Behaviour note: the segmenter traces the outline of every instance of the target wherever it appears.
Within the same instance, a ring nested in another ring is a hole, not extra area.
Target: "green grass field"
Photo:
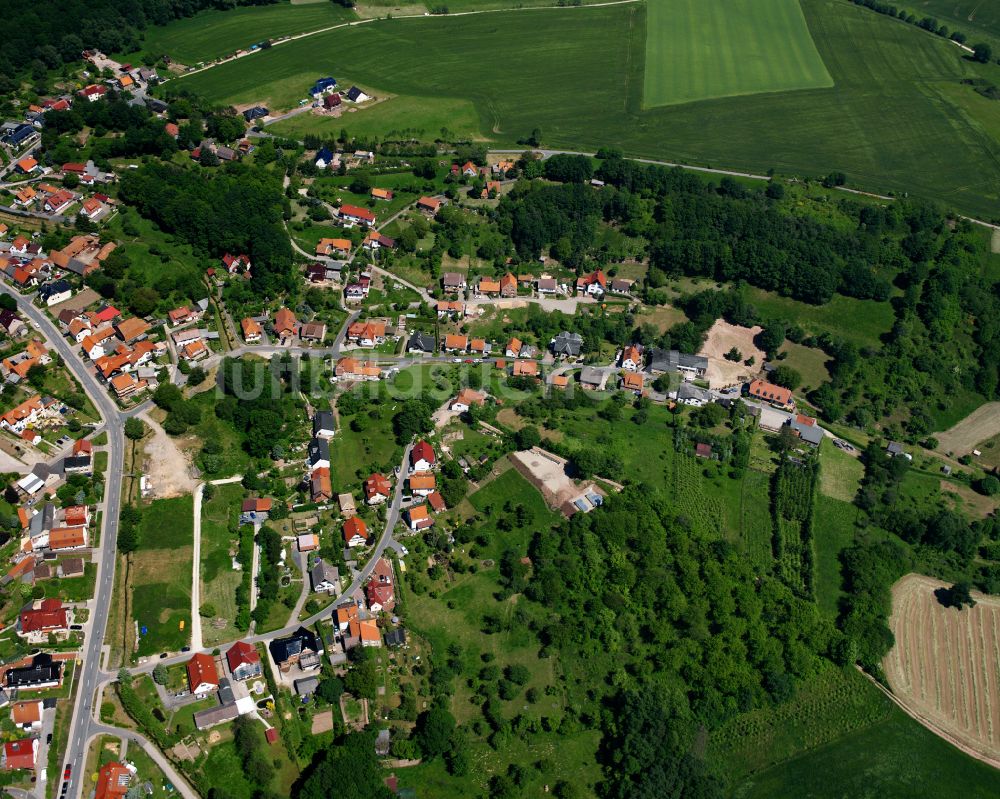
[[[983,34],[995,41],[1000,41],[1000,5],[989,0],[913,0],[904,6],[908,10],[912,10],[920,19],[924,16],[932,16],[951,30],[964,32],[968,37],[969,46],[980,40]]]
[[[839,611],[839,602],[842,595],[842,580],[839,554],[854,541],[854,523],[859,514],[858,509],[849,503],[820,494],[816,496],[816,505],[814,515],[814,537],[815,563],[814,572],[816,600],[821,612],[834,619]]]
[[[986,799],[1000,794],[1000,772],[965,755],[927,730],[895,708],[891,708],[887,719],[749,778],[733,792],[735,799],[772,799],[776,797],[795,797],[799,799],[830,799],[837,797],[856,799],[912,799],[916,797],[963,797],[967,799]]]
[[[845,735],[863,730],[888,718],[892,708],[890,700],[882,695],[861,675],[850,669],[842,670],[828,664],[800,684],[791,699],[777,706],[765,707],[736,716],[711,733],[709,740],[709,756],[734,783],[748,776],[799,755],[807,750],[836,740]]]
[[[206,10],[191,17],[174,21],[165,26],[151,26],[145,33],[143,52],[157,55],[166,54],[176,61],[190,65],[224,56],[262,41],[319,29],[356,19],[356,15],[338,4],[325,2],[300,5],[285,3],[263,6],[244,6],[224,11]]]
[[[829,439],[825,439],[821,445],[820,492],[829,497],[846,502],[852,502],[858,490],[864,471],[864,467],[860,458],[851,455],[833,446]]]
[[[140,637],[138,654],[142,656],[164,651],[177,651],[189,642],[193,535],[193,496],[156,500],[144,509],[140,533],[140,547],[132,556],[132,616],[139,626],[147,628],[147,633]],[[184,621],[184,630],[180,629],[180,621]]]
[[[813,42],[798,0],[650,0],[647,5],[644,104],[647,108],[729,96],[830,87],[833,83]]]
[[[219,629],[207,618],[203,623],[203,639],[206,646],[235,639],[241,634],[232,623],[236,615],[235,592],[241,581],[242,573],[232,569],[231,558],[229,554],[231,543],[229,528],[230,519],[239,515],[240,504],[246,492],[239,483],[216,486],[214,498],[202,504],[201,551],[201,602],[214,605],[218,617],[228,620],[227,624]]]
[[[296,104],[317,75],[326,72],[403,98],[447,98],[472,102],[478,115],[478,135],[500,144],[512,144],[539,126],[545,145],[572,149],[613,144],[632,154],[704,165],[812,176],[841,169],[851,182],[876,191],[904,191],[944,201],[972,214],[994,217],[1000,186],[1000,120],[961,79],[980,75],[1000,82],[994,66],[973,64],[952,44],[903,23],[838,0],[801,0],[805,21],[834,86],[714,99],[642,110],[647,16],[643,5],[515,11],[472,16],[382,20],[309,37],[172,83],[218,102],[263,102],[278,109]],[[428,103],[418,126],[433,131],[449,126],[448,114]],[[502,40],[502,58],[483,58],[483,42]],[[337,132],[366,111],[330,120],[330,131]],[[401,64],[433,63],[434,69],[401,69]],[[583,108],[599,108],[601,113],[580,113]]]
[[[893,309],[888,303],[871,300],[860,300],[835,294],[829,303],[817,306],[804,303],[753,287],[747,287],[745,297],[764,317],[784,319],[800,326],[809,334],[817,335],[827,333],[863,345],[880,346],[880,337],[891,330],[894,320]]]

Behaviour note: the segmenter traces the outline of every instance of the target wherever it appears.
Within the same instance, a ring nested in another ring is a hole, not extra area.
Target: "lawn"
[[[143,509],[139,549],[132,555],[131,578],[132,587],[132,617],[138,624],[141,632],[138,654],[142,656],[164,651],[177,651],[189,642],[190,629],[193,523],[193,496],[156,500]]]
[[[813,541],[815,556],[814,576],[816,600],[821,612],[832,618],[838,615],[842,583],[840,553],[854,541],[854,523],[859,514],[858,508],[848,503],[819,494],[815,497]]]
[[[239,483],[214,486],[215,494],[211,500],[202,504],[201,551],[201,601],[215,606],[215,618],[224,619],[228,622],[222,627],[215,626],[212,619],[204,619],[202,624],[204,645],[211,646],[240,637],[241,633],[233,624],[237,611],[235,599],[235,593],[241,581],[242,573],[232,569],[230,525],[238,519],[241,503],[246,491]]]
[[[798,0],[651,0],[647,5],[644,105],[648,108],[720,97],[833,86],[833,82],[813,42]]]
[[[613,144],[630,154],[762,173],[771,167],[780,173],[816,177],[837,169],[845,173],[849,183],[882,192],[903,192],[938,199],[967,212],[992,217],[1000,194],[1000,131],[982,105],[957,101],[947,93],[965,77],[994,77],[995,66],[972,64],[955,45],[900,22],[838,0],[801,0],[805,21],[834,86],[713,99],[643,110],[647,12],[642,4],[504,12],[474,16],[389,19],[315,35],[175,82],[218,103],[263,102],[279,109],[296,105],[317,75],[351,65],[344,79],[370,86],[374,91],[413,98],[438,97],[473,102],[479,121],[479,136],[500,145],[516,146],[516,141],[539,127],[546,147],[577,149]],[[482,58],[483,41],[503,39],[502,58]],[[433,132],[449,123],[446,116],[419,122]],[[412,63],[434,63],[433,71],[402,68]],[[329,120],[331,133],[344,128],[344,117]],[[600,108],[602,113],[583,113],[586,108]]]
[[[1000,772],[965,755],[893,707],[886,720],[822,746],[747,779],[732,794],[738,799],[768,799],[791,796],[801,799],[829,799],[833,797],[850,797],[854,799],[911,799],[915,797],[945,796],[969,799],[986,799],[1000,794]]]
[[[473,101],[457,98],[401,95],[388,97],[385,101],[360,109],[349,109],[337,119],[307,113],[298,115],[267,127],[268,132],[300,139],[309,134],[328,136],[339,126],[347,130],[350,135],[366,139],[381,137],[426,140],[433,140],[447,132],[447,138],[461,140],[479,137],[480,117]]]
[[[44,588],[46,597],[59,598],[67,602],[85,602],[94,596],[94,590],[96,579],[96,564],[88,562],[85,565],[84,575],[76,577],[64,578],[52,578],[39,584]],[[55,570],[54,562],[51,569]]]
[[[827,438],[823,440],[821,448],[820,491],[829,497],[846,502],[852,502],[857,492],[864,472],[864,468],[860,458],[851,455],[833,446]]]
[[[765,318],[784,319],[803,328],[807,334],[817,335],[827,333],[853,342],[861,346],[880,346],[880,337],[890,331],[895,320],[892,307],[889,303],[872,300],[859,300],[836,293],[828,303],[821,305],[812,305],[756,288],[747,287],[745,297]]]
[[[332,26],[356,18],[355,14],[335,3],[292,4],[284,2],[275,5],[239,7],[224,11],[207,10],[190,17],[173,21],[164,26],[151,26],[145,32],[143,52],[157,55],[166,54],[176,61],[185,64],[193,64],[218,58],[263,41]]]
[[[779,351],[785,356],[780,363],[796,370],[802,377],[802,391],[818,388],[823,383],[831,380],[826,364],[830,359],[826,353],[817,348],[809,348],[792,342],[786,341]]]

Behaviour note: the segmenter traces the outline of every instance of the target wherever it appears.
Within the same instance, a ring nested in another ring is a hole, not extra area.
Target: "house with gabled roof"
[[[273,326],[274,332],[282,342],[295,336],[298,330],[298,323],[295,314],[286,307],[282,307],[275,313]]]
[[[262,329],[259,323],[252,318],[247,317],[241,320],[241,326],[245,342],[249,344],[253,343],[257,343],[261,341],[262,333]]]
[[[37,737],[7,741],[0,750],[0,770],[6,771],[25,770],[35,770],[39,741]]]
[[[752,397],[763,401],[780,408],[785,409],[794,407],[794,401],[791,390],[759,379],[751,381],[747,388],[748,395]]]
[[[593,296],[603,296],[607,288],[607,280],[605,275],[602,270],[597,270],[589,274],[582,276],[577,279],[576,285],[577,293],[584,293]]]
[[[192,694],[203,696],[219,688],[219,679],[213,656],[203,653],[197,653],[187,662],[186,667],[189,689]]]
[[[391,484],[388,478],[378,473],[374,473],[364,481],[364,491],[366,500],[366,504],[371,505],[379,504],[388,500],[391,494]]]
[[[448,352],[465,352],[468,346],[468,337],[461,334],[446,334],[443,345],[443,349]]]
[[[407,523],[413,531],[425,529],[435,524],[428,512],[426,504],[417,506],[412,506],[405,511],[405,515]]]
[[[620,364],[621,368],[631,371],[636,371],[641,370],[644,362],[643,349],[640,345],[631,344],[623,348],[620,359]]]
[[[239,681],[243,681],[261,676],[262,668],[260,657],[255,647],[250,643],[243,641],[237,641],[226,652],[227,663],[233,679]]]
[[[416,205],[417,209],[426,214],[433,216],[447,203],[444,200],[432,197],[424,196],[419,198]]]
[[[348,547],[364,546],[367,542],[368,532],[365,522],[358,517],[354,516],[346,520],[343,525],[342,530],[344,540]]]
[[[313,592],[332,594],[340,590],[340,580],[339,569],[335,566],[326,562],[319,558],[310,572],[310,580]]]
[[[374,213],[368,209],[359,206],[348,204],[343,204],[338,211],[339,218],[349,226],[357,224],[367,227],[374,225],[376,217]]]
[[[436,462],[436,457],[433,449],[428,442],[421,440],[412,447],[410,454],[410,473],[430,471],[434,466]]]

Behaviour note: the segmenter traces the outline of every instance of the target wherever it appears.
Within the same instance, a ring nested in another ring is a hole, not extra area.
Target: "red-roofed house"
[[[340,206],[339,213],[340,218],[350,225],[359,224],[366,226],[370,226],[374,224],[375,220],[375,214],[369,210],[358,206],[347,204]]]
[[[367,504],[370,505],[380,504],[388,499],[391,493],[391,485],[389,480],[384,476],[374,472],[364,483],[364,490]]]
[[[49,598],[34,602],[31,607],[22,610],[19,617],[17,634],[23,637],[34,638],[43,637],[49,633],[69,630],[69,621],[67,609],[59,599]]]
[[[244,641],[237,641],[226,653],[227,663],[234,680],[242,681],[262,675],[262,668],[259,654],[254,646]]]
[[[206,694],[219,688],[219,680],[214,660],[210,655],[203,653],[196,653],[186,665],[189,688],[193,694]]]
[[[241,270],[250,271],[251,267],[251,261],[249,256],[245,254],[234,255],[227,252],[223,256],[221,260],[229,273],[234,274]]]
[[[357,517],[352,517],[343,524],[343,534],[346,544],[350,547],[363,546],[367,541],[368,534],[367,527],[364,521]]]
[[[0,752],[0,769],[5,771],[20,770],[34,770],[39,742],[38,737],[6,742]]]
[[[751,382],[748,389],[748,394],[753,397],[781,408],[787,408],[794,407],[794,402],[791,390],[762,380],[757,379]]]
[[[131,773],[123,764],[116,762],[108,762],[99,769],[95,795],[95,799],[120,799],[126,795],[131,777]]]
[[[392,584],[381,584],[370,581],[366,588],[366,594],[370,610],[374,613],[384,612],[391,613],[395,606],[394,593],[394,588]]]
[[[411,472],[415,472],[428,471],[433,468],[436,461],[435,454],[430,444],[422,440],[413,447],[410,454]]]
[[[605,274],[600,269],[590,274],[577,278],[576,287],[578,293],[584,293],[595,296],[602,296],[606,292],[607,282]]]
[[[412,506],[406,512],[407,522],[412,530],[417,531],[433,525],[433,519],[429,516],[426,505]]]

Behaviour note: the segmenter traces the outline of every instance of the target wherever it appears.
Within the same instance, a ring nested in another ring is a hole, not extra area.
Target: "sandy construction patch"
[[[705,342],[698,354],[707,357],[709,361],[706,377],[711,388],[722,388],[751,380],[759,370],[766,357],[765,353],[756,347],[753,339],[764,329],[759,326],[749,328],[732,325],[722,320],[717,320],[708,332]],[[723,357],[734,347],[740,351],[743,361],[753,357],[755,361],[753,367],[747,367],[741,362],[730,362]]]
[[[909,574],[893,587],[893,610],[889,623],[897,642],[882,664],[889,684],[903,707],[930,729],[978,757],[1000,765],[1000,598],[972,592],[978,605],[960,611],[942,606],[934,595],[936,589],[948,586],[944,583],[921,575]]]
[[[1000,434],[1000,402],[989,402],[979,407],[948,430],[935,435],[939,443],[939,449],[944,452],[953,453],[956,457],[970,453],[980,443]]]
[[[151,485],[151,498],[168,498],[193,493],[197,483],[191,475],[191,464],[177,445],[164,431],[161,426],[145,414],[140,415],[153,433],[144,440],[144,450],[143,471],[149,478]]]

